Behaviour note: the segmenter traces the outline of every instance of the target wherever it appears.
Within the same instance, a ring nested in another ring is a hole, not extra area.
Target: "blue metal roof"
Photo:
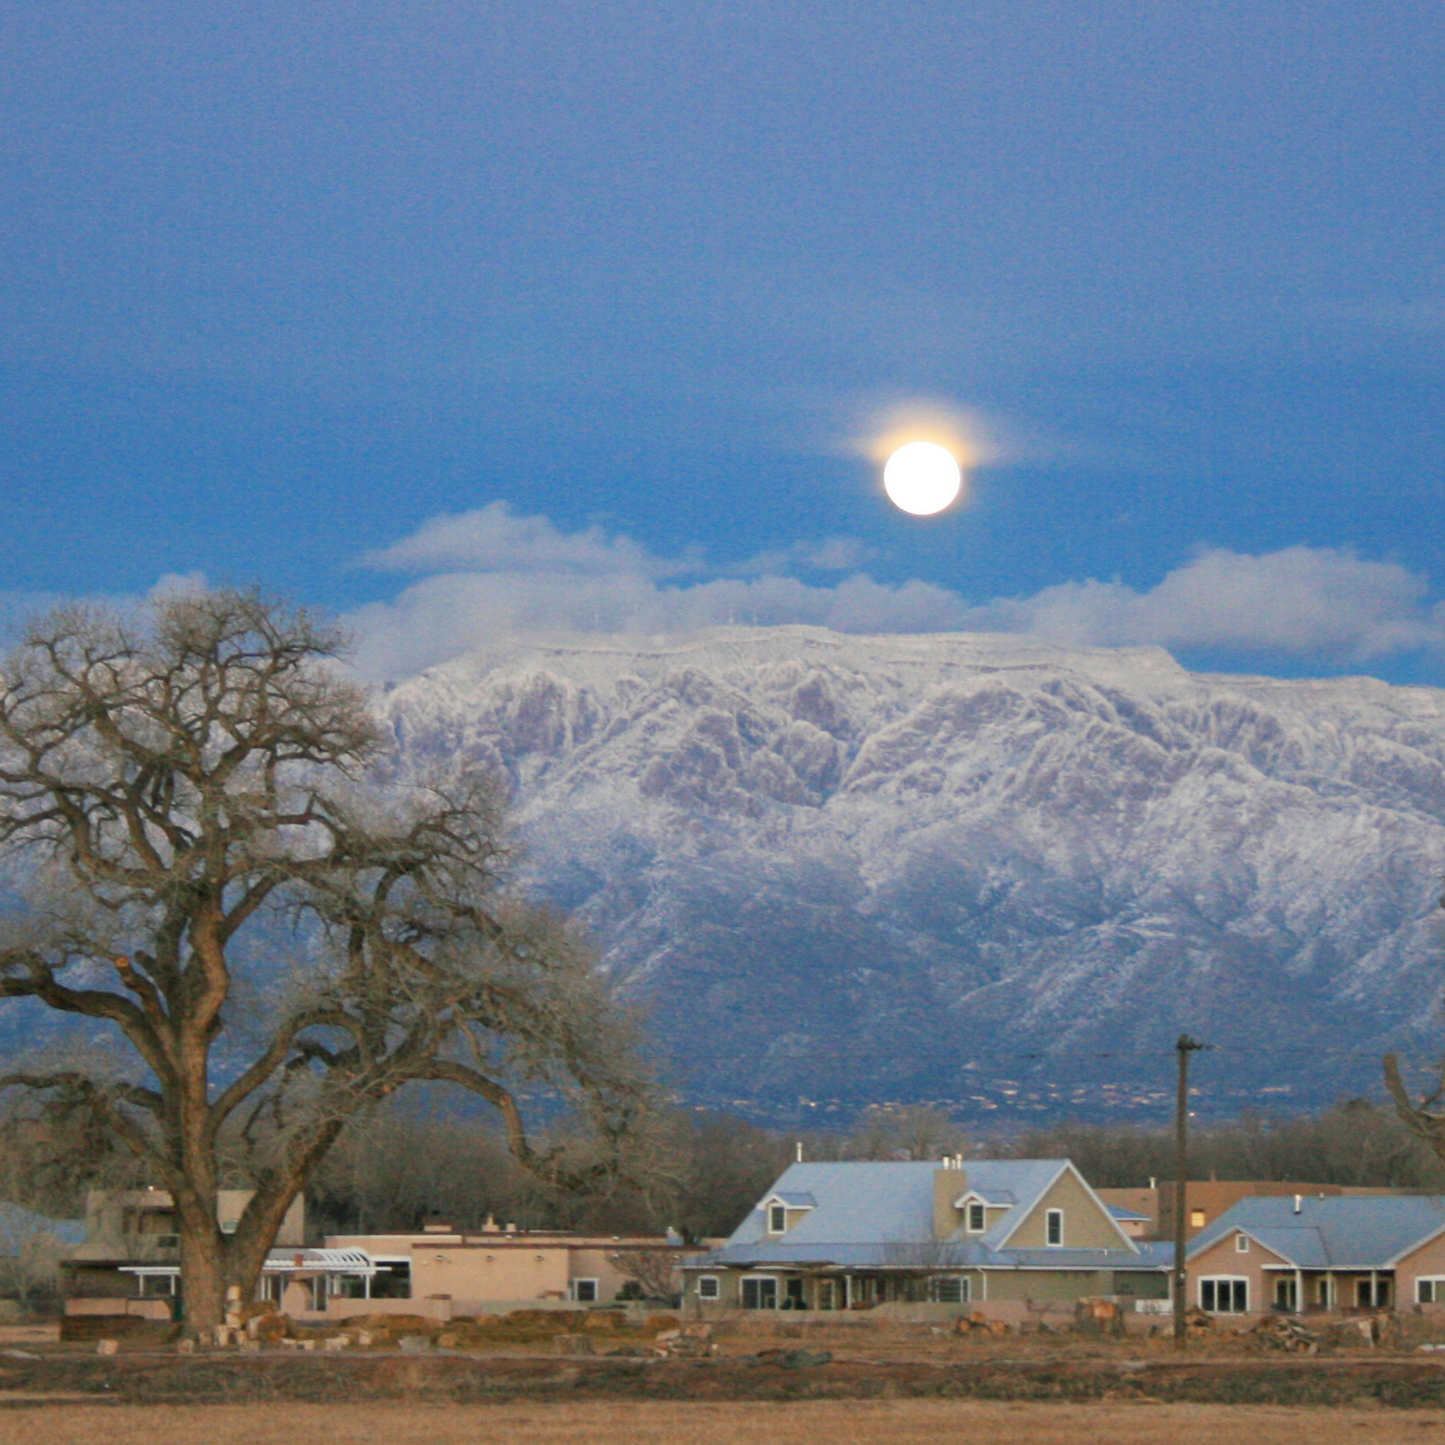
[[[1136,1244],[1121,1237],[1118,1249],[1009,1249],[1007,1238],[1069,1164],[1056,1160],[969,1160],[958,1173],[954,1201],[975,1193],[991,1203],[1008,1201],[1006,1211],[984,1234],[968,1234],[961,1226],[947,1242],[934,1240],[934,1180],[941,1167],[937,1161],[901,1162],[856,1161],[792,1164],[720,1249],[693,1261],[691,1267],[797,1264],[801,1265],[885,1268],[1035,1267],[1057,1269],[1152,1268]],[[808,1198],[814,1206],[782,1236],[768,1233],[765,1206],[770,1199]]]
[[[1171,1245],[1148,1243],[1134,1251],[1066,1248],[992,1249],[976,1238],[968,1241],[948,1241],[929,1246],[870,1244],[797,1244],[780,1239],[759,1243],[729,1245],[689,1260],[683,1268],[821,1268],[887,1270],[1015,1269],[1152,1271],[1169,1269],[1172,1260]]]
[[[813,1194],[797,1191],[785,1191],[777,1190],[768,1196],[768,1201],[777,1201],[792,1209],[813,1208],[817,1204]]]
[[[1108,1210],[1112,1217],[1119,1221],[1148,1222],[1149,1216],[1116,1205],[1107,1205]]]
[[[1248,1197],[1239,1201],[1189,1242],[1187,1256],[1192,1259],[1224,1238],[1242,1231],[1294,1267],[1309,1269],[1390,1269],[1399,1257],[1445,1229],[1445,1196],[1412,1196],[1318,1197],[1300,1196],[1298,1213],[1293,1196]]]

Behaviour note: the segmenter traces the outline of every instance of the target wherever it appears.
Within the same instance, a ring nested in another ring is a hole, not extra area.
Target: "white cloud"
[[[724,625],[808,623],[850,633],[1003,631],[1094,645],[1142,644],[1304,656],[1330,662],[1361,662],[1409,650],[1445,647],[1445,607],[1427,608],[1425,579],[1396,564],[1369,561],[1334,549],[1296,547],[1258,556],[1205,548],[1146,592],[1117,582],[1067,582],[1026,597],[973,604],[957,593],[925,581],[883,584],[855,569],[869,553],[847,539],[834,538],[759,556],[725,574],[678,580],[703,571],[697,558],[660,559],[630,539],[609,535],[599,528],[563,534],[545,517],[519,517],[498,503],[477,512],[434,519],[412,536],[368,558],[372,566],[435,572],[407,587],[392,601],[363,607],[348,618],[358,637],[360,669],[372,678],[399,677],[506,636],[581,633],[661,634]],[[835,583],[816,586],[787,573],[849,571]]]
[[[570,534],[559,531],[547,516],[516,516],[505,502],[496,502],[474,511],[456,515],[445,514],[427,521],[417,532],[393,546],[367,555],[364,564],[377,569],[428,573],[450,569],[471,572],[527,574],[668,576],[698,570],[695,558],[670,561],[656,557],[628,538],[610,537],[597,526]]]
[[[1156,587],[1142,594],[1118,582],[1071,582],[1047,588],[1031,598],[993,603],[976,614],[977,620],[999,630],[1028,632],[1061,640],[1101,644],[1151,643],[1168,647],[1316,654],[1342,661],[1362,661],[1441,643],[1445,633],[1445,612],[1425,609],[1426,580],[1397,564],[1366,561],[1344,551],[1299,546],[1264,555],[1239,554],[1225,549],[1207,549],[1167,575]]]

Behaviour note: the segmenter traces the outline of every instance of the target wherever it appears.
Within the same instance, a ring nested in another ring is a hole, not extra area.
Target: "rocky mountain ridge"
[[[966,1111],[1152,1106],[1167,1093],[1172,1038],[1184,1028],[1220,1046],[1199,1072],[1204,1093],[1217,1105],[1329,1098],[1373,1083],[1379,1050],[1432,1037],[1445,947],[1434,914],[1445,857],[1445,692],[1356,678],[1309,681],[1190,675],[1161,650],[1073,648],[993,635],[857,637],[807,627],[731,628],[673,638],[504,643],[392,687],[382,705],[409,763],[463,760],[509,779],[531,880],[594,929],[608,967],[648,1006],[688,1097],[782,1118],[882,1099],[936,1099]]]

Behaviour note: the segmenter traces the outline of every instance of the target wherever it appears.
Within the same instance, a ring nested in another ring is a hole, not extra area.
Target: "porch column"
[[[1326,1309],[1333,1310],[1336,1306],[1336,1285],[1332,1271],[1327,1271],[1324,1277],[1325,1289],[1325,1298],[1323,1302]]]
[[[987,1284],[988,1276],[986,1270],[980,1269],[979,1273],[981,1286],[981,1301],[987,1301],[988,1297],[988,1288]]]
[[[1378,1299],[1377,1271],[1373,1268],[1370,1272],[1370,1306],[1373,1310],[1377,1305]]]
[[[1297,1268],[1295,1272],[1296,1293],[1295,1302],[1295,1313],[1301,1315],[1305,1312],[1304,1280],[1302,1270]]]
[[[852,1309],[852,1276],[848,1274],[844,1274],[842,1283],[843,1285],[843,1309],[847,1311]]]

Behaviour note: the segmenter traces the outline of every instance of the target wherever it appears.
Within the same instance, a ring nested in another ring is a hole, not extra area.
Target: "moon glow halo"
[[[958,497],[962,484],[962,472],[958,461],[950,450],[935,442],[920,440],[907,443],[893,451],[885,464],[883,477],[885,490],[890,500],[901,510],[915,516],[933,515],[945,509]]]

